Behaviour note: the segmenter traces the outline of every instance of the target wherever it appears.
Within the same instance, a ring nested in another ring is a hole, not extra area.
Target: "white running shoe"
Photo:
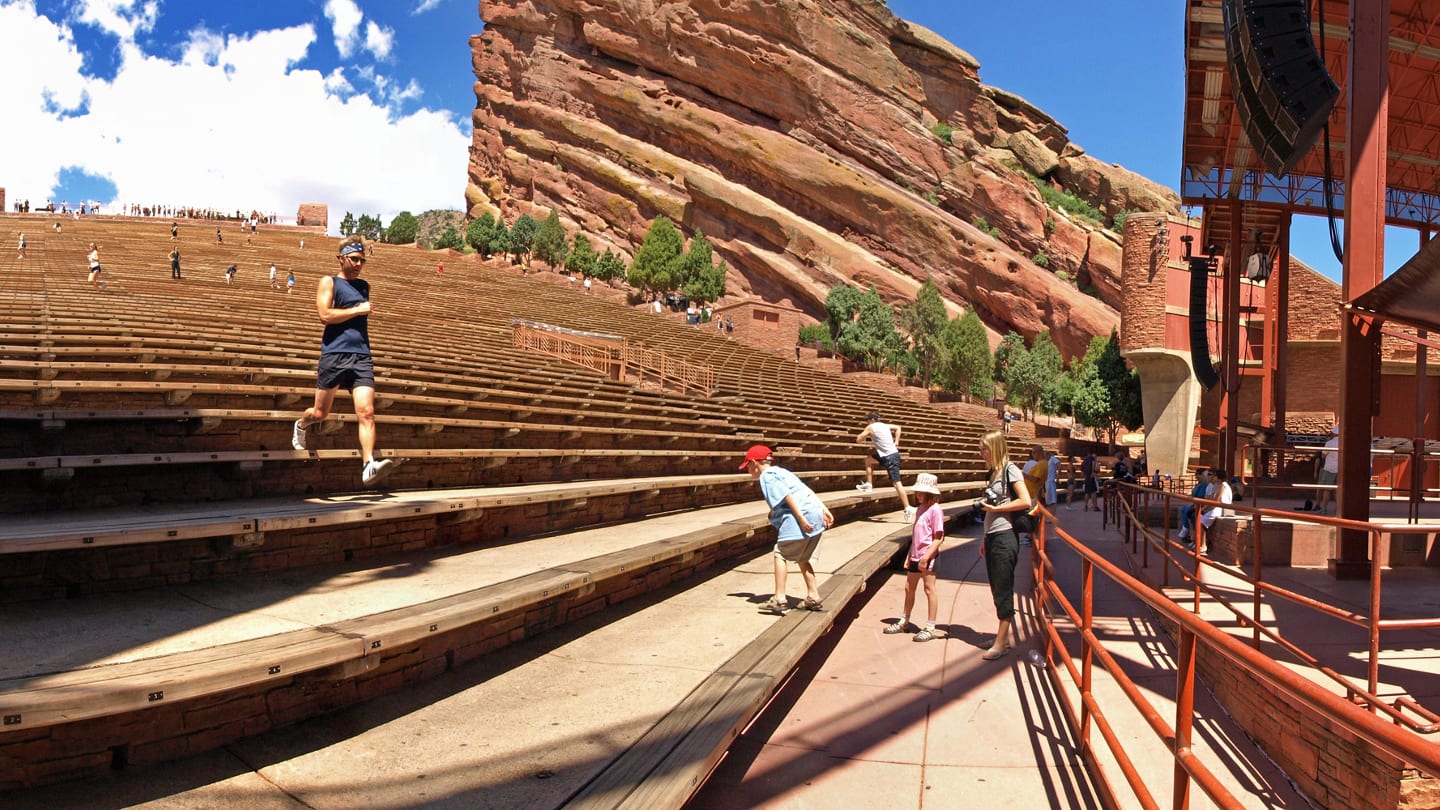
[[[307,450],[308,428],[303,427],[300,420],[296,420],[293,427],[292,436],[292,445],[294,449],[302,451]]]
[[[394,465],[393,461],[389,459],[374,459],[365,465],[362,472],[362,482],[367,486],[377,483],[386,476]]]
[[[866,483],[857,484],[856,487],[857,490],[863,492],[869,492],[873,490],[873,485],[868,482],[864,482]]]

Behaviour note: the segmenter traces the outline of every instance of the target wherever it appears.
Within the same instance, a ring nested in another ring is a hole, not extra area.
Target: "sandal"
[[[788,602],[773,598],[759,606],[759,612],[772,615],[784,616],[789,609]]]
[[[990,660],[996,660],[1008,654],[1012,646],[1007,646],[1000,649],[992,648],[982,655],[982,659],[989,661]]]
[[[802,609],[817,612],[824,612],[826,609],[822,601],[807,597],[798,605]]]
[[[928,627],[921,630],[915,634],[912,640],[915,642],[925,642],[931,640],[936,637],[935,631]]]
[[[897,634],[906,632],[910,624],[904,620],[900,620],[886,626],[883,631],[884,634]]]

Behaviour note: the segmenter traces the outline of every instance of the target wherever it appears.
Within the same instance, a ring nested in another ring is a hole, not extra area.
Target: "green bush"
[[[798,335],[798,343],[808,346],[818,344],[823,348],[831,348],[831,341],[828,329],[824,323],[819,323],[801,326]]]
[[[939,204],[939,198],[937,193],[933,191],[925,193],[924,197],[930,204],[938,206]]]
[[[952,134],[953,136],[953,127],[942,121],[938,121],[932,128],[932,133],[934,134],[947,145],[953,145]]]
[[[1037,265],[1043,268],[1048,268],[1051,261],[1047,254],[1042,251],[1035,253],[1032,257],[1032,262]]]
[[[1123,232],[1124,223],[1131,211],[1127,209],[1123,209],[1114,215],[1112,229],[1117,232]]]
[[[1062,211],[1076,217],[1087,220],[1096,225],[1102,225],[1103,219],[1101,212],[1092,205],[1071,193],[1057,189],[1038,177],[1031,175],[1031,179],[1047,205],[1054,209]]]

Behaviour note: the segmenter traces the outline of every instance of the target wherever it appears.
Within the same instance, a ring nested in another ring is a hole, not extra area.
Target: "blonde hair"
[[[1004,433],[998,430],[991,430],[982,437],[981,443],[989,453],[992,465],[992,470],[1003,470],[1010,462],[1008,454],[1008,444]]]

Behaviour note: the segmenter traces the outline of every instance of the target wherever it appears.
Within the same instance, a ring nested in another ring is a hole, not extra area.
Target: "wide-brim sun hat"
[[[913,492],[919,492],[931,494],[937,496],[941,494],[938,488],[938,479],[934,474],[928,473],[921,473],[917,475],[915,483],[911,488]]]

